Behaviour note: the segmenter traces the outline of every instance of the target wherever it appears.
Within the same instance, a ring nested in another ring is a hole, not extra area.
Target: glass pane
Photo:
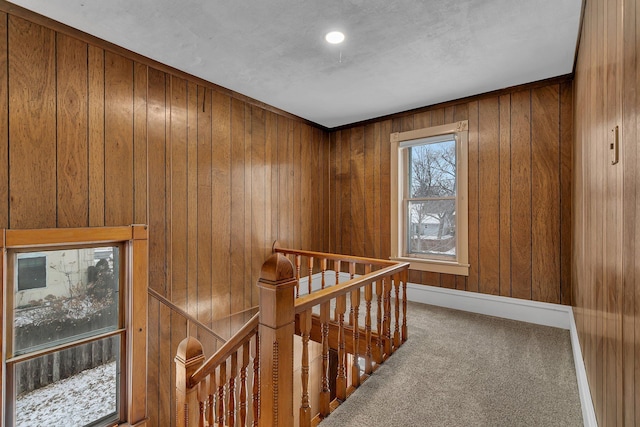
[[[15,426],[85,426],[100,420],[118,420],[120,369],[120,336],[114,336],[18,363],[14,366]]]
[[[407,249],[409,254],[424,254],[439,255],[454,258],[456,257],[455,200],[435,200],[415,202],[408,202],[408,245]]]
[[[118,274],[119,254],[118,247],[100,247],[49,251],[40,251],[36,253],[18,253],[16,275],[14,282],[14,306],[13,319],[14,333],[13,354],[17,355],[67,342],[76,339],[94,335],[118,328],[119,272]]]
[[[456,196],[456,153],[455,140],[442,142],[422,145],[409,148],[409,198]]]

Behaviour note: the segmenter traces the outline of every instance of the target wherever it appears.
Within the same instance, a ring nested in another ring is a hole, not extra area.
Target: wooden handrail
[[[295,308],[296,314],[328,301],[340,295],[346,294],[350,291],[357,289],[381,279],[387,277],[394,275],[407,268],[410,264],[403,262],[391,262],[390,266],[381,269],[333,286],[331,286],[297,298],[295,302]]]
[[[198,368],[188,380],[188,386],[193,387],[204,379],[214,371],[217,366],[218,366],[239,349],[243,345],[251,339],[258,329],[259,313],[257,313],[221,347]]]
[[[187,321],[194,324],[199,328],[210,334],[217,340],[222,342],[226,342],[227,340],[223,338],[216,333],[210,328],[182,309],[167,299],[155,290],[148,288],[148,293],[155,298],[160,302],[182,316],[187,319]]]
[[[316,258],[322,258],[334,261],[352,262],[364,264],[370,264],[380,266],[392,266],[399,263],[395,261],[390,261],[372,258],[362,257],[347,255],[334,254],[310,251],[291,249],[288,248],[274,247],[274,252],[286,255],[299,255]]]

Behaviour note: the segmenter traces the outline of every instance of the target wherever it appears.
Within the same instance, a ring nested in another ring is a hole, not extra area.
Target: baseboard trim
[[[597,423],[577,333],[572,307],[568,306],[477,293],[408,283],[407,288],[407,299],[411,301],[481,314],[493,316],[569,330],[570,334],[579,394],[581,403],[584,426],[589,427],[597,427]]]

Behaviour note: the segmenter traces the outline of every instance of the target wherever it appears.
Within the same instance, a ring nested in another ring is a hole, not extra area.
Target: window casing
[[[146,417],[145,393],[146,377],[147,230],[145,226],[75,229],[33,230],[0,230],[0,275],[2,279],[4,304],[2,322],[3,369],[2,384],[3,389],[2,410],[3,425],[56,425],[64,423],[92,426],[134,425]],[[39,290],[21,290],[19,286],[21,273],[20,260],[45,258],[47,295],[32,293]]]
[[[391,259],[411,262],[411,269],[461,275],[468,275],[468,200],[467,196],[468,176],[468,121],[460,122],[411,131],[391,134]]]

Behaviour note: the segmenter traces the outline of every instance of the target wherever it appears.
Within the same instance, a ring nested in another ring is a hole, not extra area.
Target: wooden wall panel
[[[444,106],[428,107],[413,113],[344,128],[330,133],[330,190],[334,195],[335,207],[330,207],[331,228],[329,235],[336,238],[330,246],[331,251],[363,256],[390,257],[390,186],[389,165],[391,132],[434,126],[457,120],[469,120],[469,249],[470,273],[468,277],[410,270],[409,280],[415,283],[533,300],[571,303],[570,253],[571,223],[571,174],[573,126],[570,120],[573,115],[572,86],[570,81],[523,87]],[[364,225],[364,236],[360,231],[359,224]]]
[[[243,312],[257,303],[256,281],[274,239],[283,245],[320,249],[331,240],[321,230],[329,230],[329,207],[335,204],[329,181],[331,151],[328,133],[294,117],[184,74],[174,74],[158,63],[157,67],[106,43],[96,44],[96,39],[70,36],[75,32],[57,32],[30,21],[0,12],[0,105],[4,114],[0,116],[0,225],[11,228],[94,226],[149,223],[149,286],[181,308],[228,337],[240,324],[227,320],[232,313]],[[186,324],[159,303],[150,304],[148,400],[152,425],[171,425],[174,408],[173,359],[178,342],[187,335]],[[201,330],[192,329],[190,333],[201,336]]]
[[[479,292],[484,293],[498,295],[500,291],[500,224],[500,183],[502,171],[500,167],[500,120],[499,98],[495,97],[481,100],[478,104],[478,215],[478,225],[479,233],[478,240]]]
[[[632,426],[640,424],[640,363],[640,287],[637,274],[639,263],[637,259],[639,204],[637,119],[639,110],[637,90],[640,75],[637,62],[639,9],[636,0],[595,1],[585,3],[584,18],[574,84],[574,100],[575,109],[574,134],[573,215],[569,218],[561,218],[561,222],[571,221],[572,235],[560,238],[573,240],[573,254],[571,258],[571,279],[576,323],[598,425],[605,426],[619,425]],[[611,165],[609,146],[614,140],[612,131],[618,125],[620,138],[620,163]],[[561,104],[569,101],[561,88]]]
[[[7,23],[8,17],[6,13],[0,12],[0,211],[0,228],[9,228],[9,157],[8,120],[9,116],[8,101],[8,63],[7,40]]]
[[[57,227],[83,227],[88,226],[88,166],[87,160],[88,152],[87,129],[88,124],[87,105],[88,75],[87,70],[88,48],[86,43],[58,33],[56,41],[56,62],[58,75],[68,77],[63,79],[57,79],[57,200]]]
[[[9,102],[9,185],[10,204],[9,208],[10,228],[28,228],[53,227],[57,226],[56,213],[56,76],[55,62],[56,56],[55,45],[56,37],[53,31],[16,17],[9,16],[8,36]]]
[[[166,273],[167,236],[166,217],[166,181],[163,177],[166,169],[166,124],[167,120],[166,113],[166,74],[150,68],[148,83],[148,102],[147,106],[148,118],[148,173],[150,177],[149,182],[148,194],[149,214],[148,218],[149,230],[149,287],[167,297],[167,286],[169,282]]]
[[[133,76],[133,63],[130,59],[108,52],[105,55],[105,87],[110,88],[105,93],[105,113],[104,117],[105,127],[105,225],[125,225],[133,223]]]
[[[536,88],[531,93],[531,115],[532,195],[531,199],[532,217],[536,219],[532,223],[532,298],[535,300],[554,303],[560,303],[560,286],[548,287],[549,283],[560,284],[560,205],[559,124],[559,85]]]
[[[105,85],[104,76],[104,49],[89,45],[88,50],[88,134],[89,156],[88,162],[89,184],[89,226],[105,226],[104,211],[105,170],[104,165],[105,159],[104,108]]]

